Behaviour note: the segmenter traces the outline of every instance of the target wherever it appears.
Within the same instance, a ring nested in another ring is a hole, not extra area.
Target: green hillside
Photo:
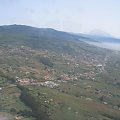
[[[65,32],[59,31],[49,28],[36,28],[28,26],[20,25],[12,25],[8,26],[0,26],[0,97],[0,112],[4,112],[11,115],[15,118],[17,116],[22,120],[120,120],[120,95],[119,66],[119,59],[120,53],[97,47],[88,44],[81,41],[84,39],[88,39],[88,38],[70,34]]]

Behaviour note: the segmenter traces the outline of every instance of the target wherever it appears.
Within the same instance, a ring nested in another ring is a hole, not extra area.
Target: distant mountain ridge
[[[64,37],[73,36],[65,32],[60,31],[60,32],[51,28],[39,28],[23,25],[18,25],[14,24],[16,25],[10,25],[0,26],[0,32],[4,33],[5,31],[5,33],[8,32],[11,34],[13,33],[14,34],[23,34],[30,35],[30,34],[34,35],[41,36],[47,33],[48,34],[49,32],[49,35],[53,35],[54,36],[59,35],[63,36],[64,33]]]
[[[90,39],[88,38],[83,36],[75,35],[65,32],[61,31],[59,31],[49,28],[37,28],[29,26],[21,25],[9,25],[5,26],[0,26],[0,45],[8,47],[16,47],[25,46],[29,47],[33,49],[40,49],[44,50],[53,51],[57,53],[65,53],[73,55],[82,54],[93,53],[95,54],[100,51],[104,51],[102,49],[96,48],[84,42],[86,39]]]
[[[56,38],[57,36],[57,40],[60,36],[60,39],[65,40],[69,40],[67,39],[71,40],[73,39],[76,40],[85,41],[100,42],[105,42],[120,43],[120,39],[119,38],[115,38],[113,37],[108,33],[101,31],[93,31],[89,34],[75,33],[70,33],[62,31],[60,31],[50,28],[39,28],[23,25],[19,25],[13,24],[15,25],[8,25],[0,26],[0,34],[17,34],[15,35],[20,34],[18,35],[23,34],[21,35],[36,37],[36,36],[38,37],[45,36],[47,34],[48,37],[51,37]],[[96,34],[99,33],[101,34]]]

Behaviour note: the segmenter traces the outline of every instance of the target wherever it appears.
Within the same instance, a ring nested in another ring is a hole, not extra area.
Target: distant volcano
[[[114,37],[112,35],[108,33],[101,30],[94,30],[88,33],[91,35],[103,37],[111,37],[109,38]]]

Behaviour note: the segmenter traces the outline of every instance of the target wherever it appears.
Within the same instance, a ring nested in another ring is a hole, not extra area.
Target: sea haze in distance
[[[89,38],[88,41],[84,41],[86,42],[93,45],[100,47],[109,49],[114,50],[120,51],[120,39],[118,38],[116,38],[110,34],[106,32],[99,30],[94,30],[92,31],[87,34],[83,34],[79,33],[78,35]]]
[[[91,42],[87,41],[87,43],[100,47],[109,49],[114,50],[120,51],[120,43],[116,43],[104,42]]]

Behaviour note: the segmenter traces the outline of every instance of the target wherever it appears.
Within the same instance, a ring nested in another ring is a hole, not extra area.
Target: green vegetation
[[[80,37],[75,35],[71,35],[67,33],[58,31],[51,29],[40,29],[27,26],[11,25],[13,26],[1,26],[0,29],[0,111],[9,114],[14,118],[17,116],[24,120],[90,120],[120,120],[120,53],[92,46],[82,42],[83,37]]]
[[[53,67],[53,63],[51,62],[49,58],[45,57],[41,57],[40,59],[39,57],[40,62],[46,66],[51,67]]]
[[[92,119],[92,118],[97,119],[101,118],[102,119],[107,119],[107,117],[110,118],[117,120],[120,118],[119,116],[119,112],[116,111],[111,108],[107,107],[109,106],[103,105],[101,104],[96,101],[88,101],[72,95],[70,95],[64,92],[64,93],[58,91],[53,89],[51,89],[44,87],[35,87],[29,86],[26,88],[22,88],[22,92],[21,97],[24,102],[33,109],[33,112],[38,119],[38,120],[41,118],[49,120],[60,120],[62,119],[77,120],[81,119],[86,120],[87,118]],[[49,116],[48,118],[48,114],[49,112]],[[30,105],[29,103],[30,101]],[[112,112],[112,116],[111,114]],[[44,116],[41,116],[42,115]]]

